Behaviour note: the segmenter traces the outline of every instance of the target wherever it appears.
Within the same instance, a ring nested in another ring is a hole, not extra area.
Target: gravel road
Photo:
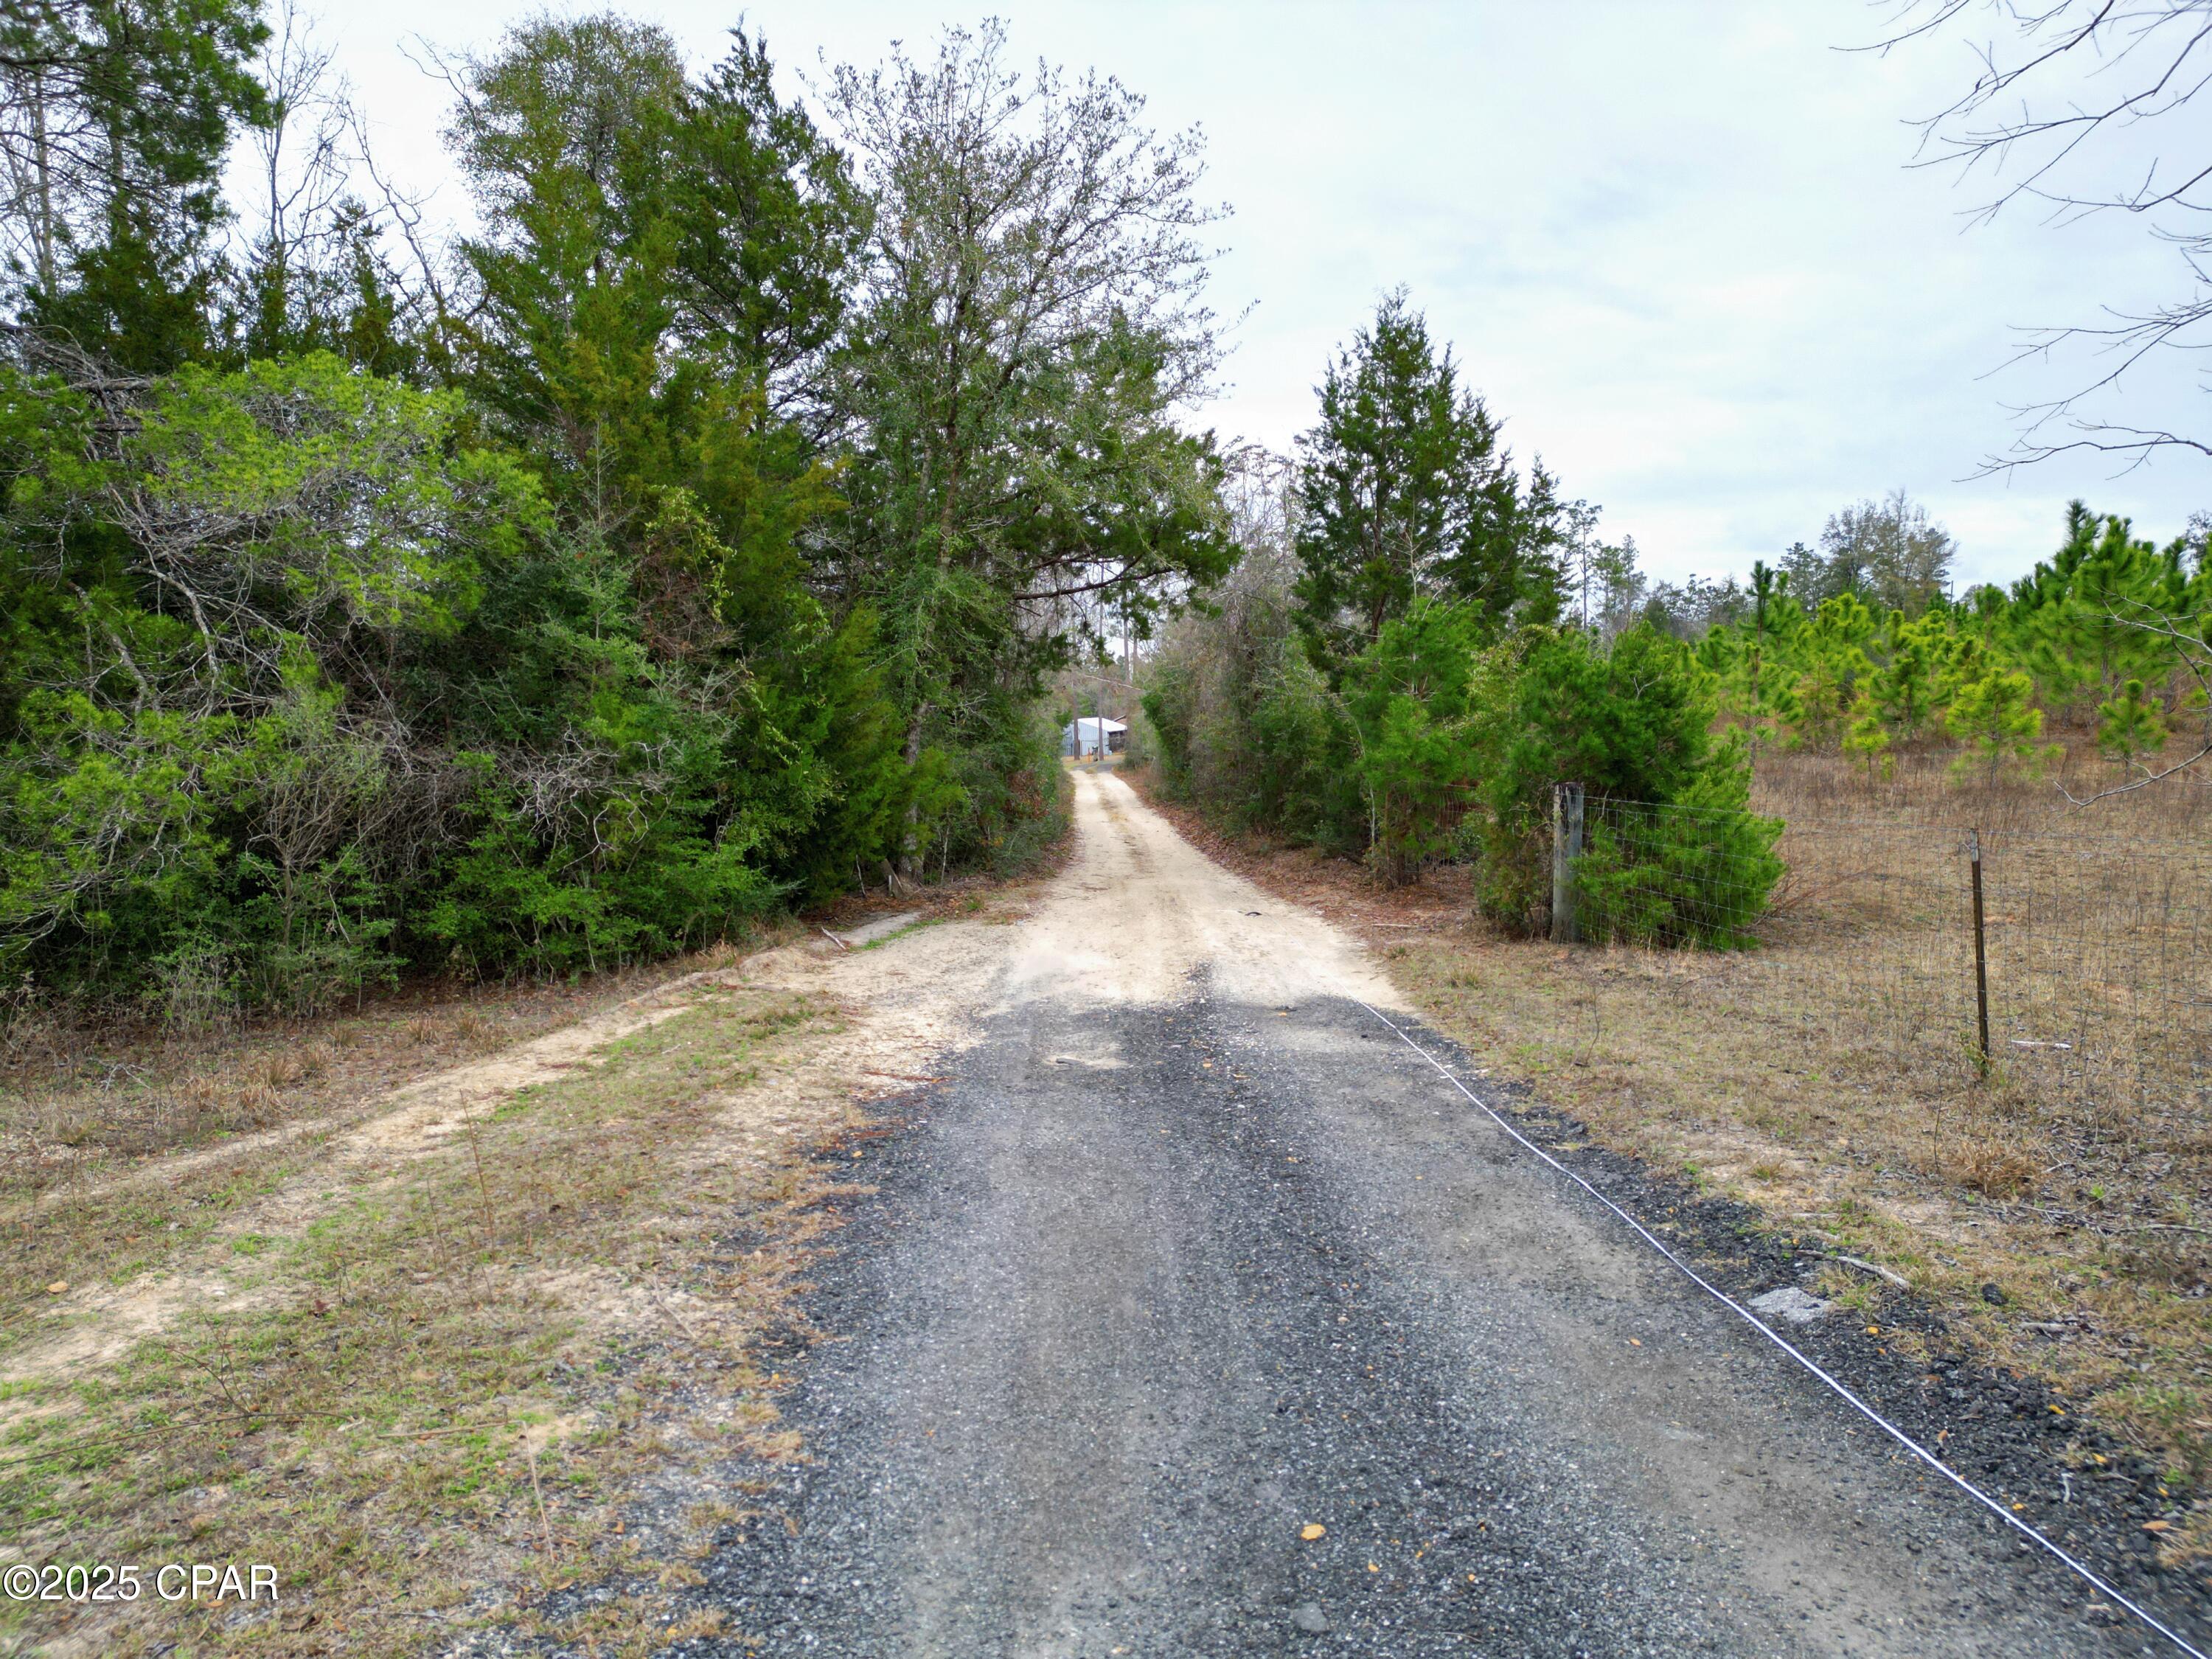
[[[747,1501],[761,1512],[703,1565],[726,1632],[685,1650],[961,1659],[1188,1659],[1213,1655],[2070,1655],[2170,1652],[1902,1455],[1471,1106],[1359,1005],[1405,1013],[1355,944],[1203,859],[1111,775],[1079,774],[1078,858],[1032,919],[1013,929],[973,1013],[977,1036],[854,1165],[873,1191],[851,1200],[811,1309],[825,1331],[787,1407],[811,1454]]]

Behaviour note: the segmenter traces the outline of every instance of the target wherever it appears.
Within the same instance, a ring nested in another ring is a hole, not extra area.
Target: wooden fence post
[[[1553,804],[1553,890],[1551,938],[1553,943],[1571,944],[1577,941],[1573,865],[1583,851],[1584,821],[1584,790],[1580,782],[1555,783]]]

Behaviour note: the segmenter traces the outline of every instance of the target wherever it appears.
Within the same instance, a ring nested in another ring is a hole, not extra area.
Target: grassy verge
[[[685,968],[728,958],[726,952],[661,969],[605,975],[587,982],[501,987],[418,986],[355,1009],[317,1018],[266,1018],[186,1034],[49,1009],[14,1008],[0,1029],[0,1354],[41,1309],[48,1285],[122,1283],[201,1248],[240,1206],[262,1197],[311,1163],[326,1143],[398,1088],[593,1015]]]
[[[324,1015],[289,1017],[260,1012],[189,1029],[65,1003],[0,1000],[0,1205],[100,1184],[143,1164],[343,1111],[422,1073],[522,1041],[604,1007],[683,969],[657,963],[565,981],[486,985],[422,981]]]
[[[295,1232],[233,1237],[219,1287],[114,1363],[88,1375],[33,1371],[0,1401],[0,1556],[37,1563],[271,1563],[283,1597],[275,1607],[138,1602],[70,1609],[0,1602],[0,1646],[36,1642],[55,1654],[413,1653],[471,1625],[502,1621],[612,1653],[650,1650],[674,1638],[665,1593],[689,1574],[686,1553],[733,1512],[711,1499],[629,1526],[637,1491],[685,1464],[788,1454],[775,1427],[777,1376],[757,1361],[801,1262],[824,1179],[802,1152],[854,1121],[847,1092],[804,1076],[795,1060],[836,1017],[787,994],[732,992],[620,1042],[605,1065],[521,1093],[377,1179],[342,1194]],[[570,1607],[548,1591],[612,1571],[622,1593]],[[742,1249],[721,1243],[735,1214],[750,1229]]]

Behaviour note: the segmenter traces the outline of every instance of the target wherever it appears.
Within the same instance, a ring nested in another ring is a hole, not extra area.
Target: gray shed
[[[1103,754],[1119,753],[1126,750],[1127,728],[1124,722],[1095,717],[1082,717],[1063,727],[1060,752],[1064,757],[1097,757]]]

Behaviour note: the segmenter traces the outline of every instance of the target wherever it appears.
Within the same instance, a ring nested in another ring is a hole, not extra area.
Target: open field
[[[2047,1380],[2120,1436],[2163,1461],[2177,1492],[2201,1492],[2212,1469],[2212,1319],[2207,1319],[2212,1148],[2201,1016],[2186,1022],[2187,1000],[2205,995],[2205,915],[2212,911],[2205,792],[2147,792],[2076,811],[2046,786],[1965,791],[1944,787],[1938,763],[1906,761],[1893,781],[1872,786],[1836,761],[1763,758],[1758,806],[1799,823],[1781,849],[1793,866],[1763,948],[1739,954],[1581,946],[1504,939],[1473,918],[1466,872],[1448,866],[1396,894],[1376,890],[1356,866],[1298,851],[1224,842],[1188,810],[1168,807],[1187,832],[1266,885],[1322,907],[1382,949],[1400,984],[1431,1019],[1606,1141],[1759,1205],[1778,1225],[1900,1276],[1985,1354]],[[1971,913],[1962,825],[1986,835],[1994,1068],[1984,1081],[1973,1058]],[[1875,1275],[1838,1261],[1830,1288],[1873,1308],[1888,1291]],[[2202,1512],[2161,1541],[2176,1560],[2212,1552],[2212,1531]]]

